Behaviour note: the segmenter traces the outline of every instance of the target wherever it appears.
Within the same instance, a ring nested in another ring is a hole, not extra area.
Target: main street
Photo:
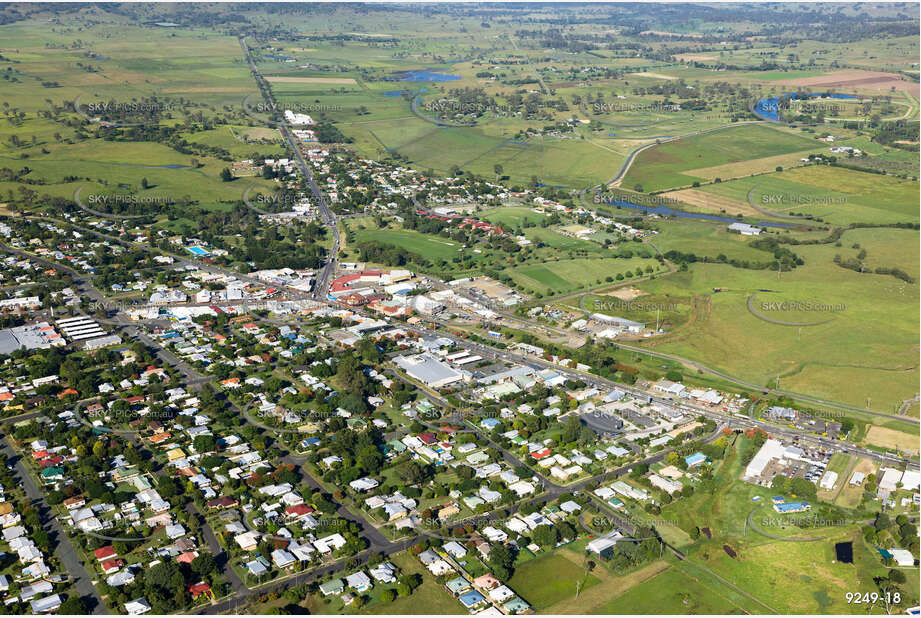
[[[301,173],[310,189],[320,217],[327,226],[333,237],[328,259],[317,273],[314,289],[314,298],[324,298],[331,276],[335,271],[340,242],[336,218],[328,206],[324,192],[320,190],[309,166],[304,159],[302,152],[292,132],[293,128],[282,114],[282,119],[276,122],[279,130],[284,138]],[[278,113],[279,108],[265,79],[258,70],[243,36],[239,41],[245,57],[262,95],[273,110]]]

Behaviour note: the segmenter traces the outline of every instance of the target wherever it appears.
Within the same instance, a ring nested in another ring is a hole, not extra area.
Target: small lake
[[[853,548],[851,542],[842,542],[835,545],[836,558],[838,562],[849,564],[853,562]]]
[[[664,205],[648,206],[639,205],[625,200],[611,199],[605,203],[614,206],[645,211],[648,214],[655,214],[661,216],[697,219],[729,223],[739,223],[738,219],[702,213],[680,211],[674,210]],[[766,222],[758,222],[757,226],[777,228],[788,228],[793,226],[789,224]]]
[[[774,120],[779,120],[778,111],[778,103],[781,97],[780,96],[760,99],[755,106],[754,113],[763,119]],[[784,96],[788,96],[795,100],[800,100],[810,98],[854,99],[857,99],[856,95],[832,93],[784,93]]]
[[[413,70],[400,73],[397,76],[398,81],[423,82],[446,82],[460,80],[462,76],[444,73],[439,73],[426,70]]]

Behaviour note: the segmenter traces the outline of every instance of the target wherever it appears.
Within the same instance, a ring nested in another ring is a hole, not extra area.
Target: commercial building
[[[395,363],[409,375],[414,378],[433,388],[442,388],[465,380],[469,374],[463,371],[454,368],[427,353],[411,356],[398,356],[393,359]]]

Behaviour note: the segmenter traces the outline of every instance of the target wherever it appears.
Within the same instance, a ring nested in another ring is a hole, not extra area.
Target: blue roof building
[[[700,465],[706,462],[707,460],[706,456],[702,452],[698,452],[685,457],[685,461],[688,467],[695,467]]]
[[[482,603],[487,599],[479,592],[474,589],[459,596],[458,599],[466,608],[470,609]]]
[[[796,501],[798,502],[783,503],[774,505],[774,509],[779,513],[793,513],[806,511],[811,509],[811,505],[805,502]]]
[[[496,427],[500,423],[499,419],[493,418],[485,418],[480,423],[481,427],[486,429],[491,430]]]

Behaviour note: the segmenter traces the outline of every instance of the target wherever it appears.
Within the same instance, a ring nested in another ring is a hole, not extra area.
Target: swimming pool
[[[187,250],[197,256],[204,256],[209,255],[209,251],[199,246],[193,246],[187,248]]]

